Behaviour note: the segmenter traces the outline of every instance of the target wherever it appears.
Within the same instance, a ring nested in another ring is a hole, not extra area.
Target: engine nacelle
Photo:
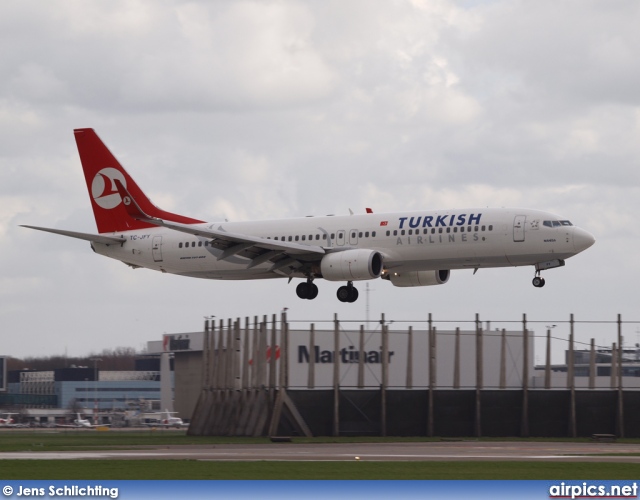
[[[323,258],[320,265],[322,276],[325,279],[331,281],[353,281],[373,279],[380,277],[383,270],[383,259],[381,254],[376,251],[364,249],[353,249],[326,254]]]
[[[450,276],[450,270],[439,270],[437,271],[415,271],[399,273],[390,272],[385,278],[389,279],[395,287],[405,287],[426,286],[439,285],[447,283]]]

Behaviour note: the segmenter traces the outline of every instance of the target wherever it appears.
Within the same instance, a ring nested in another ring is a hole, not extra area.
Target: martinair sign
[[[315,330],[312,344],[310,330],[290,330],[287,354],[288,368],[288,385],[290,389],[333,388],[335,374],[334,367],[338,362],[339,383],[342,388],[365,386],[379,388],[382,383],[382,367],[384,359],[380,330],[364,332],[361,340],[360,331],[340,331],[337,352],[335,346],[335,335],[333,330]],[[431,357],[427,330],[413,330],[411,335],[406,331],[389,331],[387,352],[388,388],[425,388],[429,386],[429,365]],[[456,332],[437,330],[434,358],[435,388],[452,388],[454,384],[454,368],[456,364]],[[501,331],[484,331],[482,339],[483,387],[488,388],[499,387],[501,359],[503,347]],[[523,345],[522,331],[507,331],[504,339],[506,388],[518,388],[522,387]],[[458,337],[459,345],[459,388],[474,388],[476,384],[476,331],[461,331]],[[161,352],[202,352],[204,344],[204,332],[163,335]],[[251,350],[245,358],[245,331],[242,327],[237,345],[238,367],[244,358],[254,367],[254,329],[249,330],[249,345]],[[280,366],[282,349],[280,331],[277,331],[276,364]],[[533,335],[529,335],[529,373],[533,374]],[[271,346],[266,345],[267,362],[271,357]],[[219,340],[219,331],[214,333],[214,349]],[[228,339],[228,332],[224,330],[224,346]],[[267,333],[267,344],[271,341],[271,329]]]
[[[365,332],[361,344],[359,331],[340,331],[337,354],[335,348],[333,331],[315,331],[313,346],[309,330],[290,330],[288,359],[289,363],[289,388],[308,388],[311,371],[314,388],[329,388],[333,386],[334,363],[339,363],[340,387],[358,387],[358,380],[363,379],[364,387],[379,387],[382,382],[382,363],[384,359],[381,331]],[[388,335],[388,387],[405,388],[409,380],[412,388],[425,388],[429,386],[429,369],[430,355],[427,330],[414,330],[411,335],[406,331],[390,331]],[[435,350],[435,386],[441,388],[453,388],[454,375],[456,335],[454,331],[437,331]],[[500,386],[500,361],[502,346],[501,332],[483,332],[483,385],[487,388]],[[523,344],[522,332],[506,332],[505,342],[506,360],[506,387],[520,388],[522,384]],[[460,388],[474,388],[476,383],[476,332],[460,332],[459,339]],[[533,355],[529,355],[529,373],[533,373]],[[533,353],[533,334],[529,338],[529,353]]]

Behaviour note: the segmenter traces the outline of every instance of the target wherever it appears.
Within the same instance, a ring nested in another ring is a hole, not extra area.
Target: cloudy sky
[[[204,316],[230,317],[278,313],[285,306],[294,320],[366,319],[365,285],[356,304],[342,304],[335,299],[336,283],[319,282],[320,296],[312,302],[295,297],[295,281],[223,282],[176,277],[129,267],[93,254],[87,243],[17,227],[23,224],[96,232],[72,130],[92,126],[159,207],[205,220],[248,220],[359,212],[370,206],[377,212],[460,207],[531,207],[558,213],[597,236],[596,246],[546,274],[546,288],[532,288],[533,268],[455,272],[446,286],[400,289],[379,280],[370,283],[370,317],[422,321],[430,311],[436,319],[512,321],[514,327],[525,312],[540,335],[546,324],[559,324],[555,335],[564,336],[570,312],[579,320],[639,320],[638,299],[640,226],[633,222],[640,211],[640,4],[635,1],[367,1],[54,1],[11,0],[0,3],[0,352],[14,356],[58,354],[80,355],[118,346],[141,348],[164,333],[200,330]],[[578,335],[605,344],[614,341],[615,325],[578,325]],[[640,323],[624,327],[626,343],[639,342]]]

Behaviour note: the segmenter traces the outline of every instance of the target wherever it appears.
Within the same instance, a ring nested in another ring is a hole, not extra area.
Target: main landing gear
[[[296,288],[296,293],[299,298],[304,299],[312,300],[316,298],[318,294],[318,287],[313,283],[311,279],[306,280],[308,281],[299,284]]]
[[[353,285],[353,284],[350,280],[346,286],[342,286],[338,289],[337,294],[337,298],[342,302],[346,302],[351,303],[355,302],[358,298],[359,294],[357,289]]]
[[[311,279],[306,279],[308,281],[299,283],[296,288],[296,293],[298,297],[302,299],[313,300],[318,296],[318,288]],[[357,289],[353,286],[353,282],[349,281],[346,286],[341,286],[337,292],[337,297],[341,302],[352,303],[358,299],[359,294]]]
[[[545,279],[540,276],[540,271],[536,271],[536,275],[532,281],[533,286],[537,288],[539,288],[544,287],[545,283]]]

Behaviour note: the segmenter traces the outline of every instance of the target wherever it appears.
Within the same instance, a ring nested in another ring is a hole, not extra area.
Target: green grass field
[[[103,479],[345,479],[565,479],[569,478],[590,479],[637,479],[640,474],[640,466],[636,464],[612,463],[550,462],[491,462],[469,461],[425,462],[377,462],[371,461],[325,462],[275,462],[269,461],[235,462],[177,460],[1,460],[0,465],[0,479],[11,480],[42,479]],[[13,431],[0,433],[0,451],[64,451],[122,449],[144,447],[159,447],[173,445],[213,445],[223,443],[269,443],[268,438],[247,438],[189,437],[182,431],[100,432],[70,430],[46,432]],[[315,438],[311,439],[295,439],[293,443],[284,446],[295,446],[295,442],[392,442],[427,441],[420,438]]]

